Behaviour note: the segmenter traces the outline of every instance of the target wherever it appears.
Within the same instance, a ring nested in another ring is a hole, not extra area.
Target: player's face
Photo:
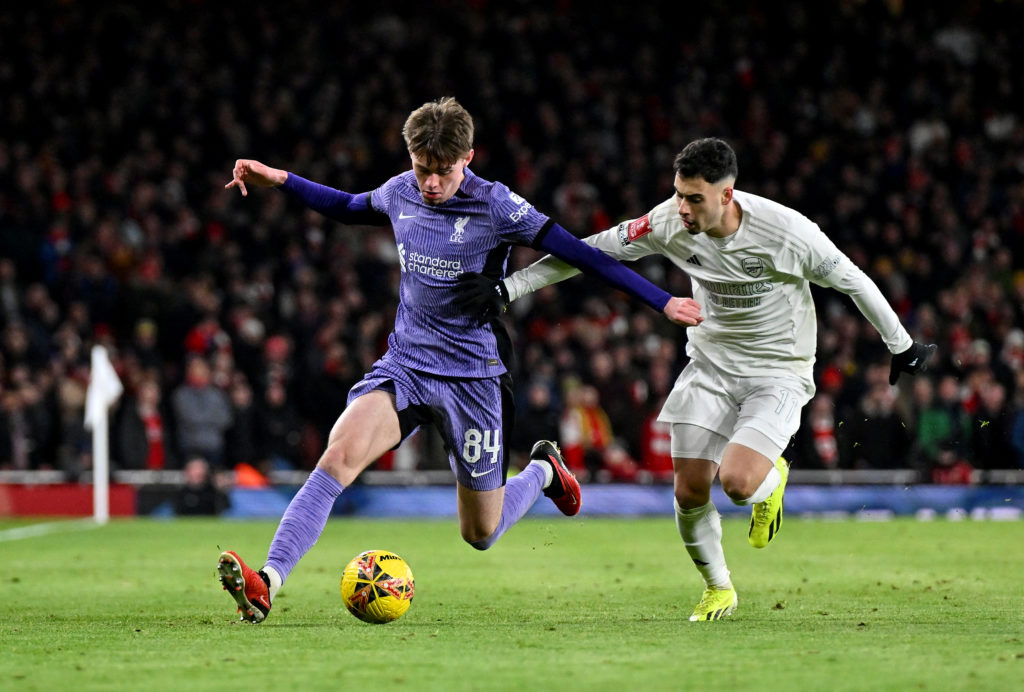
[[[731,181],[727,180],[712,184],[699,177],[685,179],[676,174],[674,184],[678,213],[688,233],[695,235],[703,232],[716,235],[723,230],[723,217],[732,197]]]
[[[465,176],[464,170],[473,157],[474,150],[470,150],[466,156],[452,163],[440,163],[410,152],[410,156],[414,173],[423,199],[427,204],[436,205],[443,203],[452,197],[458,189]]]

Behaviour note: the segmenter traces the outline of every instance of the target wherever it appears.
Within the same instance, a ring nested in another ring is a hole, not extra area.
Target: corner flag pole
[[[108,435],[108,414],[104,409],[101,420],[92,430],[93,452],[93,491],[94,519],[97,524],[107,524],[109,517],[109,458]]]
[[[100,345],[94,345],[91,352],[91,371],[85,406],[85,427],[92,430],[93,485],[94,519],[97,524],[106,524],[109,518],[109,432],[108,419],[110,406],[117,401],[124,389],[111,363],[106,349]]]

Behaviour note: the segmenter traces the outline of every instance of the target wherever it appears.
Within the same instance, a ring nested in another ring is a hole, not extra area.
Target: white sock
[[[719,588],[731,588],[730,573],[726,565],[722,543],[722,529],[719,515],[713,503],[709,502],[703,506],[691,509],[681,509],[676,501],[674,501],[677,528],[688,553],[707,585]]]
[[[529,465],[538,464],[542,467],[545,479],[542,485],[542,489],[547,489],[553,481],[554,475],[554,471],[550,462],[538,460],[531,460]]]
[[[765,501],[778,486],[781,481],[781,476],[777,468],[773,466],[752,496],[736,504],[746,505],[755,504]]]
[[[267,576],[269,580],[269,597],[272,603],[277,593],[283,582],[279,573],[272,567],[266,565],[261,569]]]

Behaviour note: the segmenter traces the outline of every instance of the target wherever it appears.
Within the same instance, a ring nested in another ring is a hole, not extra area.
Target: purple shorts
[[[510,376],[506,374],[488,378],[457,378],[438,376],[403,367],[389,360],[386,355],[348,392],[348,403],[371,391],[382,390],[394,395],[403,441],[424,424],[433,424],[443,439],[451,467],[460,485],[475,490],[491,490],[504,486],[509,463],[505,445],[514,420],[514,403]]]

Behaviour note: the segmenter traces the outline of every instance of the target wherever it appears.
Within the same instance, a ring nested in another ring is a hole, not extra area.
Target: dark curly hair
[[[738,174],[738,166],[735,152],[725,141],[715,138],[704,138],[689,142],[675,158],[673,167],[675,172],[682,178],[692,178],[699,177],[712,184],[717,183],[728,178],[735,179]]]

